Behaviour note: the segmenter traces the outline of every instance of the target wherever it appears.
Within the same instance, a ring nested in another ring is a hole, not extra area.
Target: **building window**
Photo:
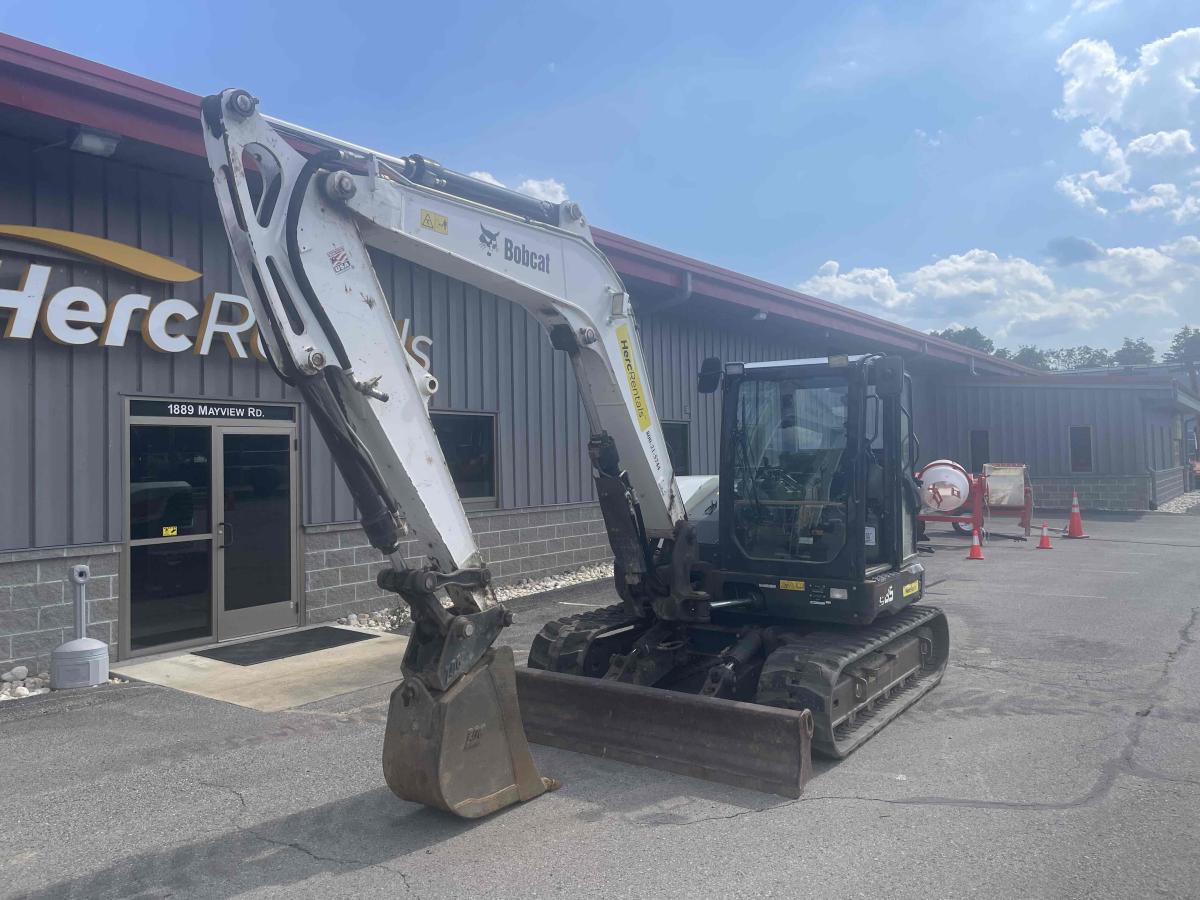
[[[669,456],[675,475],[687,475],[691,473],[689,463],[690,457],[689,430],[691,424],[687,422],[663,422],[662,426]]]
[[[1093,443],[1092,426],[1069,426],[1070,472],[1076,473],[1094,472]]]
[[[982,473],[984,465],[990,464],[990,436],[988,430],[970,430],[969,436],[970,473]]]
[[[496,498],[495,416],[491,414],[474,414],[434,412],[430,417],[459,495],[463,500],[486,500]]]

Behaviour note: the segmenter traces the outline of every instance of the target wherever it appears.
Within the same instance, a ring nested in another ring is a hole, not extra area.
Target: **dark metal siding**
[[[703,359],[716,356],[724,361],[754,362],[802,357],[795,345],[781,340],[771,340],[715,326],[677,312],[640,317],[640,335],[650,371],[650,381],[660,419],[689,422],[690,472],[697,474],[717,474],[719,462],[720,393],[700,395],[696,388],[696,377]]]
[[[221,348],[206,356],[155,353],[132,330],[124,348],[105,350],[95,346],[74,348],[57,345],[38,333],[32,341],[0,339],[0,454],[5,463],[0,498],[0,548],[23,548],[120,540],[125,505],[121,496],[122,394],[174,395],[216,399],[267,400],[290,399],[287,390],[266,367],[229,358]],[[198,305],[209,291],[240,291],[211,193],[203,183],[52,148],[37,150],[27,142],[0,136],[0,223],[64,228],[103,236],[168,256],[205,273],[203,281],[178,287],[171,293]],[[103,267],[38,258],[53,269],[46,296],[69,284],[86,285],[110,300],[127,293],[143,293],[158,301],[166,296],[168,287]],[[29,258],[0,252],[0,287],[13,289]]]
[[[992,462],[1025,463],[1034,477],[1069,475],[1068,428],[1073,425],[1092,426],[1095,475],[1145,475],[1146,457],[1142,435],[1147,434],[1146,391],[1132,388],[1040,385],[1006,386],[941,383],[931,380],[925,386],[926,402],[917,407],[923,461],[946,457],[966,464],[969,457],[969,431],[982,428],[989,431]]]
[[[207,356],[156,353],[131,329],[125,348],[64,347],[37,333],[32,341],[0,339],[0,456],[0,550],[121,540],[126,502],[122,495],[122,395],[151,395],[256,401],[298,400],[264,364],[230,358],[220,344]],[[507,509],[591,500],[593,491],[586,451],[588,430],[568,358],[552,350],[545,332],[518,306],[401,260],[377,254],[378,272],[398,318],[412,319],[412,332],[433,338],[432,369],[442,384],[432,408],[496,413],[500,506]],[[37,257],[53,271],[46,297],[70,283],[91,286],[108,301],[135,291],[160,301],[170,292],[199,306],[211,291],[242,293],[208,183],[51,148],[36,151],[32,143],[0,135],[0,223],[63,228],[103,236],[168,256],[205,273],[202,281],[172,289],[106,268]],[[699,397],[694,378],[704,356],[750,361],[797,356],[796,348],[695,321],[685,313],[645,317],[642,326],[655,398],[662,418],[690,421],[691,472],[717,472],[719,406],[714,396]],[[305,413],[301,416],[302,518],[307,525],[355,519],[354,505],[321,439]],[[0,251],[0,288],[15,288],[29,257]]]

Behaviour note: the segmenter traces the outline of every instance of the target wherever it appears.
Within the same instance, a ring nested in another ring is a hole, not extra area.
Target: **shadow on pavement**
[[[468,830],[476,824],[429,809],[399,802],[385,786],[347,798],[268,821],[242,824],[245,810],[241,809],[230,824],[233,829],[208,840],[128,856],[91,874],[64,880],[22,896],[31,900],[60,900],[66,898],[166,897],[181,891],[216,898],[231,898],[259,888],[293,885],[323,871],[343,872],[380,866],[402,879],[401,869],[388,864],[395,859],[442,842]],[[209,786],[242,800],[237,791],[217,785]]]
[[[341,874],[363,869],[378,869],[402,882],[406,877],[404,857],[427,850],[479,826],[494,825],[523,807],[513,807],[481,820],[469,821],[400,801],[385,787],[266,821],[248,822],[245,802],[238,790],[202,781],[208,787],[237,799],[241,805],[220,835],[178,846],[130,855],[90,874],[64,880],[19,896],[31,900],[60,900],[64,898],[160,898],[182,893],[217,898],[233,898],[257,889],[295,885],[321,872]],[[612,818],[637,826],[688,824],[713,817],[723,818],[795,802],[787,798],[662,773],[661,779],[646,783],[647,770],[558,751],[539,755],[542,768],[566,778],[564,791],[532,802],[549,808],[561,796],[560,816],[565,809],[578,821],[595,822]],[[837,764],[831,760],[814,759],[814,780]]]

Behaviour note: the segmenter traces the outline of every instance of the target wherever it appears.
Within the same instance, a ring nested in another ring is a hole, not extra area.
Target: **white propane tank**
[[[966,470],[953,460],[944,459],[931,462],[917,474],[921,484],[922,506],[943,513],[952,513],[966,504],[970,494],[970,481]]]

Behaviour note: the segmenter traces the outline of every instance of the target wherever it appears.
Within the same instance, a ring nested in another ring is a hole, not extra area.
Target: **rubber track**
[[[855,726],[840,726],[835,735],[831,728],[831,699],[834,686],[844,670],[855,662],[919,627],[931,625],[936,637],[946,635],[943,612],[935,607],[914,606],[862,629],[814,632],[792,639],[769,655],[761,671],[756,702],[787,708],[810,708],[815,722],[813,749],[829,757],[844,758],[939,682],[944,672],[948,646],[934,647],[935,655],[941,657],[936,668],[919,673],[912,682],[893,692],[890,698],[877,700],[872,710],[860,712]]]
[[[582,669],[591,642],[598,635],[609,630],[642,621],[630,616],[622,605],[618,604],[566,617],[546,623],[532,641],[527,663],[528,667],[575,675],[585,675]]]

